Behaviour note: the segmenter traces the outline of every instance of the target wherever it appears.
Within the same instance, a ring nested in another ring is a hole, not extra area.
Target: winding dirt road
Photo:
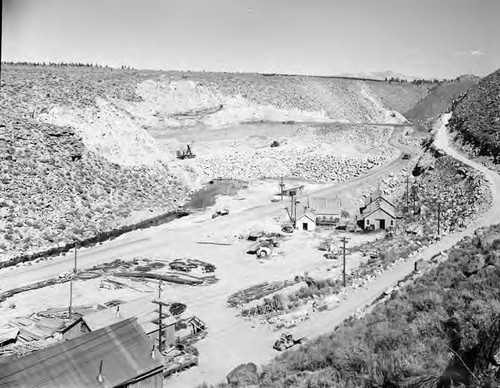
[[[266,363],[276,355],[271,346],[277,334],[264,327],[255,326],[235,316],[235,312],[225,307],[225,300],[228,294],[258,281],[257,275],[266,270],[267,281],[279,280],[300,272],[305,264],[300,251],[288,257],[286,266],[279,262],[266,264],[265,269],[254,260],[239,257],[233,253],[245,247],[243,243],[235,242],[231,251],[225,248],[214,248],[213,261],[218,267],[219,282],[203,289],[195,287],[188,288],[176,287],[169,288],[169,297],[186,300],[189,306],[194,306],[201,317],[211,317],[208,323],[210,335],[199,344],[200,356],[200,365],[168,380],[166,387],[192,387],[205,381],[213,384],[221,381],[230,370],[242,362]],[[117,258],[128,259],[141,255],[170,254],[175,251],[196,257],[204,248],[195,242],[211,234],[217,235],[217,231],[230,231],[237,224],[241,224],[263,216],[283,213],[282,205],[273,203],[268,205],[251,208],[227,217],[196,223],[189,219],[182,219],[151,229],[132,232],[96,247],[82,250],[79,256],[79,268],[85,268]],[[436,145],[452,156],[482,172],[491,184],[493,203],[491,210],[478,219],[472,226],[444,237],[438,242],[424,249],[418,256],[401,263],[387,271],[364,288],[351,291],[336,309],[315,314],[314,318],[304,322],[295,329],[294,335],[312,337],[328,332],[359,309],[370,304],[386,289],[394,285],[412,271],[416,260],[429,258],[433,255],[449,248],[465,236],[473,234],[477,227],[498,223],[500,219],[500,179],[499,175],[457,153],[449,145],[445,125],[450,116],[445,116],[436,126]],[[73,257],[70,255],[24,267],[0,270],[0,291],[46,279],[72,269]],[[376,183],[378,179],[392,171],[400,170],[407,162],[398,155],[392,162],[352,181],[336,186],[335,191],[341,186],[346,190],[359,190],[360,186]],[[318,194],[323,195],[331,192],[321,190]],[[229,342],[233,346],[220,346]]]

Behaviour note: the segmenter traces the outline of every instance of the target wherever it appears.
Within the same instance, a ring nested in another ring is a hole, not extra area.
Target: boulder
[[[229,373],[226,378],[228,383],[230,387],[239,388],[248,388],[251,386],[258,386],[259,380],[257,370],[257,366],[253,363],[248,363],[246,364],[242,364],[238,366]]]

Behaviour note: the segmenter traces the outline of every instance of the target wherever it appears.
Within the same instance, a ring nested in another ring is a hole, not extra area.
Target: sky
[[[192,70],[323,75],[360,74],[389,71],[420,77],[452,78],[464,74],[486,75],[500,67],[500,0],[3,0],[2,19],[2,61],[69,62],[97,63],[116,67],[126,65],[141,69]]]

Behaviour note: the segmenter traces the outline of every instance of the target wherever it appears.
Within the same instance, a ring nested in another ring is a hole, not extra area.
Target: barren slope
[[[157,142],[154,130],[225,127],[243,123],[267,121],[328,122],[332,121],[397,123],[405,120],[382,100],[394,90],[405,94],[404,106],[415,103],[424,90],[411,84],[399,85],[348,79],[259,75],[254,74],[190,73],[125,70],[85,67],[63,67],[2,65],[0,120],[0,132],[2,167],[2,193],[0,212],[0,259],[29,250],[65,243],[133,221],[131,216],[143,218],[148,214],[171,211],[199,181],[199,173],[188,164],[173,163],[178,143]],[[260,177],[243,173],[241,179]],[[317,179],[319,175],[313,174],[307,179]],[[220,168],[214,166],[212,174]]]

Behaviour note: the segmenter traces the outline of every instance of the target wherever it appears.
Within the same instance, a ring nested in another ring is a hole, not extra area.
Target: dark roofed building
[[[131,318],[36,352],[22,358],[10,357],[0,361],[0,387],[18,388],[35,387],[60,388],[75,387],[162,387],[163,381],[163,358],[153,345],[135,318]],[[99,376],[101,361],[102,369]]]

